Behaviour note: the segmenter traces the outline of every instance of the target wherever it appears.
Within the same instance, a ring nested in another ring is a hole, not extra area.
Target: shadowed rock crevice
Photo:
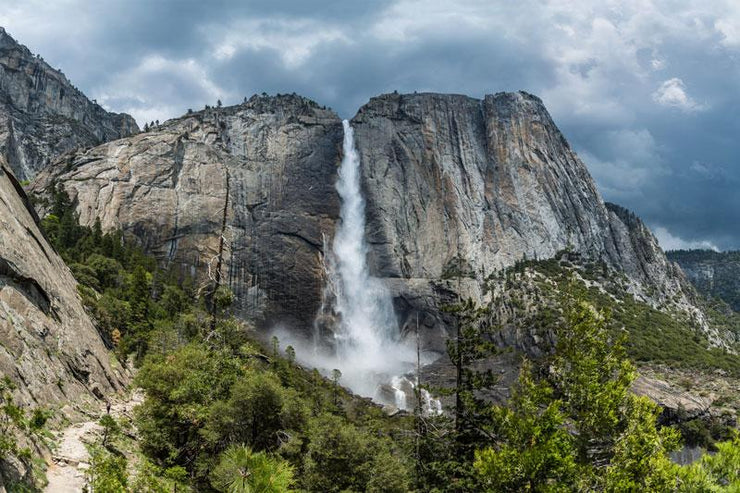
[[[37,308],[47,315],[51,315],[52,308],[51,299],[47,293],[35,279],[23,275],[15,265],[0,256],[0,290],[4,286],[10,285],[22,292],[28,300],[32,302]]]

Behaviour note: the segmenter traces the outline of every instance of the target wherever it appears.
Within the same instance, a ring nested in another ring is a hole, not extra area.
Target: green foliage
[[[450,410],[453,416],[452,429],[444,441],[449,451],[445,454],[429,456],[428,452],[439,448],[441,444],[424,443],[423,447],[428,460],[421,457],[417,459],[426,462],[420,466],[421,470],[431,473],[434,482],[444,481],[455,485],[456,489],[476,489],[477,478],[472,469],[475,450],[490,440],[490,436],[485,432],[485,427],[490,421],[490,407],[481,393],[492,388],[496,380],[491,370],[480,368],[478,364],[495,354],[496,349],[492,340],[493,332],[488,321],[486,309],[477,305],[470,298],[445,307],[444,311],[450,314],[454,321],[456,332],[455,337],[447,340],[447,354],[455,369],[456,378],[454,387],[433,389],[435,393],[455,397]],[[450,424],[444,420],[438,420],[443,425]],[[428,441],[433,436],[426,436],[424,441]]]
[[[122,282],[121,276],[124,270],[120,262],[112,258],[106,257],[98,253],[91,253],[86,260],[87,266],[95,277],[99,286],[98,291],[120,286]]]
[[[592,458],[594,445],[607,444],[616,434],[621,422],[621,407],[626,400],[629,392],[629,387],[636,376],[635,368],[626,357],[621,340],[610,340],[607,328],[607,315],[595,313],[593,307],[581,302],[570,308],[566,318],[567,322],[557,329],[557,343],[551,366],[551,379],[564,407],[564,411],[572,418],[575,429],[577,454],[582,463]]]
[[[685,445],[692,447],[700,447],[706,450],[712,451],[716,451],[716,445],[718,441],[725,441],[732,438],[734,429],[728,426],[720,416],[712,416],[703,418],[689,419],[686,414],[679,409],[677,419],[678,423],[674,426],[680,434]]]
[[[467,260],[458,255],[449,260],[444,266],[440,277],[443,279],[449,280],[461,278],[475,278],[475,273]]]
[[[187,485],[187,473],[182,467],[175,467],[167,469],[161,468],[155,465],[146,458],[141,458],[134,476],[131,489],[135,492],[158,493],[185,492],[190,491]]]
[[[226,314],[234,295],[223,285],[208,295],[208,300],[198,299],[191,279],[158,269],[154,261],[138,248],[126,242],[120,232],[103,233],[98,221],[92,228],[79,226],[73,205],[64,191],[54,188],[51,212],[44,220],[48,236],[78,278],[80,294],[87,309],[92,313],[104,338],[122,357],[134,352],[140,368],[135,381],[146,391],[146,400],[136,411],[136,423],[140,437],[139,446],[145,456],[130,485],[125,473],[125,463],[116,456],[111,442],[116,435],[115,447],[122,447],[118,423],[109,416],[102,417],[103,445],[96,453],[92,479],[101,486],[96,491],[116,491],[130,487],[137,491],[168,491],[186,481],[197,490],[210,490],[214,472],[224,464],[225,452],[249,446],[249,457],[289,464],[296,471],[310,470],[311,474],[296,476],[297,486],[305,489],[308,481],[326,481],[323,471],[309,465],[309,459],[320,461],[321,439],[314,424],[333,418],[342,424],[351,445],[369,455],[361,458],[362,471],[334,471],[345,476],[341,481],[369,491],[407,491],[410,475],[400,447],[389,439],[398,429],[387,417],[374,405],[350,395],[338,384],[342,374],[334,371],[330,380],[295,365],[295,348],[287,349],[287,361],[280,356],[275,343],[269,360],[249,332],[247,326]]]
[[[436,387],[429,389],[436,395],[447,397],[451,402],[445,415],[426,415],[418,405],[414,413],[414,454],[417,489],[424,491],[436,491],[443,486],[453,491],[470,491],[479,489],[478,477],[472,469],[476,450],[490,443],[491,437],[487,429],[490,423],[491,413],[490,405],[483,396],[485,392],[490,391],[496,381],[492,372],[485,368],[485,361],[496,353],[493,341],[493,330],[489,322],[488,311],[469,299],[443,307],[456,329],[455,337],[447,340],[447,355],[455,370],[455,384],[448,387]],[[417,399],[421,399],[421,394],[417,392]]]
[[[245,374],[239,359],[225,352],[211,353],[202,345],[192,343],[165,355],[151,355],[137,375],[137,382],[147,393],[147,399],[137,410],[137,422],[141,436],[141,446],[143,451],[152,457],[159,458],[165,466],[193,464],[206,444],[201,432],[210,417],[211,405],[228,399],[231,387]]]
[[[21,407],[15,403],[12,395],[15,385],[10,381],[8,377],[4,377],[0,384],[0,460],[5,458],[12,454],[15,455],[20,452],[17,446],[15,433],[20,433],[25,429],[25,425],[23,411]]]
[[[231,394],[228,400],[214,403],[203,434],[217,449],[225,443],[243,443],[257,450],[274,450],[278,448],[286,436],[290,436],[305,428],[309,413],[308,408],[295,390],[283,387],[275,375],[268,372],[249,372],[231,388]]]
[[[577,298],[590,304],[598,310],[610,313],[609,330],[614,336],[626,331],[625,347],[629,357],[636,362],[647,362],[694,369],[721,369],[740,376],[740,360],[733,353],[711,346],[696,322],[684,313],[657,309],[637,299],[628,292],[627,285],[620,274],[599,263],[588,263],[573,253],[559,252],[554,259],[521,261],[511,268],[492,276],[489,280],[489,290],[504,278],[508,296],[505,301],[514,312],[515,323],[530,330],[537,329],[544,334],[562,318],[562,307],[567,306],[570,298]],[[740,333],[740,315],[726,311],[708,302],[703,304],[713,326]],[[532,309],[528,310],[521,306],[522,300],[532,300]],[[586,281],[598,283],[601,287],[587,284]],[[524,272],[534,276],[525,279]]]
[[[658,428],[656,423],[660,408],[646,398],[639,398],[628,392],[636,370],[628,360],[621,340],[610,336],[608,315],[596,312],[591,306],[582,302],[570,302],[567,309],[564,324],[555,327],[557,343],[554,353],[543,363],[543,374],[537,382],[529,364],[525,363],[508,407],[494,407],[491,429],[497,444],[477,453],[475,467],[489,491],[573,491],[588,490],[669,492],[675,488],[677,473],[667,454],[678,446],[679,435],[673,428]]]
[[[296,355],[295,350],[292,345],[288,345],[285,349],[285,354],[287,359],[290,364],[294,364]]]
[[[656,428],[656,421],[661,409],[646,397],[637,397],[630,395],[625,404],[624,417],[626,427],[617,438],[614,447],[613,456],[608,466],[605,481],[605,490],[610,492],[639,491],[670,492],[676,488],[676,467],[667,456],[666,452],[675,450],[681,437],[675,429],[666,427],[660,429]]]
[[[109,414],[105,414],[100,418],[99,423],[103,429],[103,433],[102,444],[105,448],[109,443],[109,440],[117,435],[122,431],[117,421]]]
[[[128,493],[127,461],[125,457],[114,454],[102,448],[96,447],[91,447],[90,453],[91,457],[91,466],[88,472],[88,481],[91,487],[92,491],[97,491],[109,493]]]
[[[303,484],[310,491],[334,492],[349,491],[366,491],[402,492],[408,491],[410,478],[406,466],[390,452],[391,446],[386,440],[375,437],[361,430],[337,416],[324,414],[312,420],[308,435],[308,446],[303,475]]]
[[[42,220],[42,227],[53,245],[67,263],[80,284],[78,288],[85,306],[98,322],[98,327],[108,347],[115,347],[122,360],[131,352],[135,352],[137,363],[141,362],[155,327],[170,324],[184,313],[197,308],[194,292],[188,292],[191,281],[157,269],[156,262],[142,250],[124,239],[121,231],[103,232],[98,219],[91,228],[80,226],[73,204],[63,189],[56,186],[52,190],[51,213]],[[229,293],[222,293],[219,299],[223,304]]]
[[[216,291],[213,296],[213,302],[216,313],[221,314],[228,308],[233,304],[234,299],[234,295],[231,290],[224,286],[220,286]]]
[[[17,386],[6,376],[0,378],[0,463],[12,457],[21,461],[24,465],[29,474],[14,486],[18,491],[32,491],[38,481],[36,477],[39,467],[33,452],[30,448],[22,447],[20,441],[21,436],[33,440],[44,440],[46,436],[46,425],[52,414],[49,410],[41,408],[34,408],[29,411],[16,401],[13,394]]]
[[[707,454],[695,463],[678,469],[679,486],[676,490],[683,493],[706,492],[724,492],[731,493],[740,491],[740,436],[736,435],[732,440],[718,444],[716,453],[712,455]]]
[[[208,292],[208,300],[198,299],[193,281],[162,270],[142,250],[125,242],[120,232],[103,233],[98,221],[92,228],[80,227],[67,193],[54,188],[50,214],[43,221],[46,232],[79,281],[83,303],[96,318],[103,338],[123,356],[135,352],[140,368],[135,382],[146,391],[146,401],[135,411],[142,457],[132,480],[126,476],[127,463],[109,443],[121,427],[111,416],[102,417],[103,447],[93,448],[90,481],[95,491],[178,491],[191,487],[197,491],[348,491],[411,491],[413,483],[418,491],[730,491],[738,485],[738,439],[717,445],[718,453],[684,469],[670,463],[666,453],[678,445],[678,431],[656,427],[657,405],[628,393],[636,372],[628,358],[740,370],[738,358],[706,348],[706,341],[684,320],[656,310],[630,297],[616,279],[606,293],[581,281],[611,275],[604,263],[578,267],[567,258],[540,262],[524,261],[504,273],[507,293],[515,293],[528,270],[542,271],[530,293],[508,299],[516,317],[552,333],[557,343],[553,353],[536,362],[525,362],[507,406],[492,406],[483,398],[497,381],[484,363],[495,352],[492,313],[469,300],[447,308],[457,330],[446,351],[457,373],[454,388],[430,390],[455,400],[447,415],[386,417],[377,406],[352,396],[341,385],[341,371],[333,370],[327,378],[296,365],[296,349],[289,346],[282,358],[276,338],[266,350],[255,339],[247,325],[227,316],[234,295],[222,285]],[[36,409],[30,416],[12,401],[5,386],[0,386],[0,453],[22,455],[10,439],[14,430],[42,430],[48,414]],[[467,274],[467,265],[452,263],[446,273],[454,278]],[[701,428],[693,426],[682,430],[688,438],[706,439]],[[549,307],[523,317],[533,299]]]
[[[535,382],[530,362],[525,362],[522,367],[517,385],[513,390],[509,405],[494,407],[492,415],[492,434],[498,439],[495,446],[476,452],[475,469],[484,480],[485,487],[491,491],[572,491],[577,475],[577,467],[574,455],[574,438],[565,427],[565,416],[561,410],[561,401],[552,398],[552,389],[544,382]]]
[[[137,411],[136,420],[139,430],[141,448],[157,465],[164,468],[178,466],[185,468],[199,486],[210,482],[212,472],[221,454],[231,446],[244,445],[254,451],[278,454],[289,461],[298,470],[309,469],[309,457],[318,458],[318,444],[322,439],[310,417],[312,413],[322,416],[320,423],[333,418],[349,427],[353,437],[359,437],[369,445],[361,450],[382,457],[385,469],[375,468],[372,456],[364,459],[373,462],[366,467],[373,472],[372,478],[366,474],[362,476],[367,481],[379,477],[391,485],[399,474],[403,485],[408,481],[408,471],[397,450],[376,425],[377,418],[383,426],[382,413],[372,405],[362,401],[346,405],[348,397],[345,391],[322,377],[318,377],[287,361],[273,358],[270,363],[265,362],[258,348],[246,344],[236,351],[227,345],[217,348],[203,342],[194,342],[162,354],[151,353],[145,360],[137,376],[137,382],[146,392],[147,398]],[[311,475],[300,474],[297,479],[301,486],[328,473],[313,468]],[[356,476],[355,470],[342,470],[343,474]],[[327,414],[336,412],[343,407],[342,415],[334,416]],[[381,434],[370,435],[369,429],[375,430]],[[349,425],[349,415],[354,423]]]
[[[264,452],[254,452],[244,445],[235,445],[230,447],[220,455],[219,461],[211,474],[211,484],[217,491],[232,493],[281,493],[289,491],[294,482],[294,472],[293,467],[283,460],[271,456]]]

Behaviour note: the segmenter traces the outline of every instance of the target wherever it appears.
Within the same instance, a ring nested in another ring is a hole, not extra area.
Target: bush
[[[203,434],[215,447],[220,443],[243,443],[258,451],[277,449],[281,443],[281,435],[290,434],[292,429],[297,432],[304,431],[308,418],[308,407],[292,389],[283,388],[277,378],[273,374],[265,372],[249,372],[232,387],[229,399],[225,401],[214,403],[204,430]]]
[[[88,472],[89,481],[92,491],[98,492],[115,493],[128,493],[128,478],[126,473],[127,461],[124,457],[113,454],[101,448],[93,447],[91,450],[91,466]]]
[[[379,491],[408,491],[409,473],[403,462],[393,455],[387,442],[366,433],[336,416],[324,414],[312,420],[308,435],[309,442],[302,485],[310,491],[336,492],[347,491],[363,491],[371,485]]]

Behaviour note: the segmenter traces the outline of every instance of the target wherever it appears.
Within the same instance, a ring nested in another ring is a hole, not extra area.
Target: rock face
[[[666,252],[668,259],[679,264],[697,290],[705,295],[718,298],[727,303],[734,310],[740,313],[740,251],[718,252],[707,250],[680,250]]]
[[[372,274],[383,279],[391,288],[402,331],[421,323],[429,350],[443,351],[448,326],[439,307],[458,291],[484,301],[483,282],[491,273],[524,258],[550,258],[559,250],[571,249],[590,259],[601,260],[627,275],[633,293],[656,305],[667,301],[702,318],[692,303],[680,270],[668,261],[650,232],[633,213],[603,202],[586,168],[569,146],[538,98],[522,92],[490,95],[481,100],[457,95],[425,94],[391,94],[374,98],[351,120],[362,163],[362,186],[366,201],[368,253]],[[341,149],[342,129],[338,116],[298,96],[254,97],[240,106],[205,110],[170,121],[151,131],[64,156],[39,176],[32,189],[41,194],[57,181],[75,198],[82,223],[90,225],[99,217],[105,229],[120,228],[140,241],[164,263],[203,278],[216,253],[223,210],[227,197],[228,278],[241,310],[268,325],[283,323],[296,330],[309,331],[322,300],[324,246],[334,233],[340,204],[334,187]]]
[[[640,375],[632,384],[632,390],[636,395],[648,397],[664,409],[660,420],[667,424],[672,424],[680,421],[706,417],[710,414],[712,403],[711,399],[699,397],[677,387],[663,380]]]
[[[307,332],[312,326],[324,284],[322,259],[324,237],[332,234],[340,206],[334,186],[343,134],[341,122],[335,114],[302,97],[288,95],[277,97],[255,97],[239,106],[209,109],[167,122],[153,130],[82,152],[70,153],[41,174],[33,187],[39,192],[55,181],[63,185],[76,201],[82,224],[91,224],[99,217],[104,229],[118,228],[136,238],[165,264],[203,280],[215,265],[224,208],[227,204],[226,259],[228,281],[241,312],[269,324],[284,324]]]
[[[8,377],[18,385],[18,396],[25,405],[58,407],[71,403],[78,407],[100,395],[121,389],[126,376],[112,368],[107,350],[81,303],[76,290],[76,283],[67,267],[47,241],[37,225],[37,217],[26,196],[10,169],[0,157],[0,375]]]
[[[40,170],[64,152],[77,147],[89,147],[138,132],[136,123],[130,115],[110,113],[90,100],[70,83],[62,73],[52,68],[39,57],[34,55],[24,46],[19,44],[0,26],[0,154],[4,157],[19,180],[30,179]]]
[[[415,322],[419,311],[425,324],[444,337],[444,322],[435,315],[441,293],[461,290],[468,295],[481,298],[480,287],[486,276],[523,258],[551,258],[557,251],[569,248],[590,259],[599,259],[629,276],[635,292],[654,303],[678,295],[688,309],[692,308],[684,295],[680,271],[667,261],[655,238],[640,220],[623,208],[603,202],[588,171],[556,127],[541,101],[533,95],[520,92],[490,95],[481,100],[458,95],[422,94],[405,95],[391,94],[374,98],[358,112],[352,123],[363,164],[363,183],[366,193],[371,263],[378,276],[388,278],[397,296],[397,310],[405,327]]]

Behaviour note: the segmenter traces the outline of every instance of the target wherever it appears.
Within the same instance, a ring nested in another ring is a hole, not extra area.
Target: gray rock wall
[[[4,157],[19,180],[32,178],[40,170],[64,152],[77,147],[89,147],[139,132],[136,123],[130,115],[110,113],[90,100],[70,83],[64,75],[33,54],[24,46],[18,43],[0,27],[0,154]]]
[[[483,300],[480,285],[493,272],[524,258],[545,259],[568,247],[588,259],[601,260],[630,277],[634,293],[656,306],[669,300],[683,310],[699,314],[685,294],[687,287],[679,270],[668,261],[645,224],[626,209],[603,202],[585,165],[574,153],[539,99],[525,92],[491,94],[481,100],[459,95],[423,94],[389,94],[373,98],[352,121],[363,164],[363,186],[366,191],[371,264],[374,274],[388,279],[400,301],[398,307],[404,328],[415,324],[418,312],[438,341],[444,337],[444,321],[437,316],[440,300],[454,298],[454,291]]]
[[[704,322],[679,269],[668,262],[651,233],[631,212],[603,202],[585,165],[576,156],[537,97],[522,92],[490,95],[481,100],[458,95],[422,94],[374,97],[351,121],[362,162],[362,185],[367,203],[367,237],[370,243],[369,262],[373,275],[384,279],[394,295],[396,310],[403,332],[415,326],[418,319],[430,348],[443,349],[449,326],[439,307],[460,294],[484,301],[483,281],[493,272],[526,257],[545,259],[568,247],[587,259],[602,260],[628,277],[633,294],[656,306],[669,306],[690,312]],[[91,224],[99,217],[105,229],[122,228],[165,263],[204,279],[217,250],[228,173],[230,179],[227,242],[228,278],[240,311],[267,325],[282,324],[308,333],[322,301],[324,247],[333,235],[340,204],[334,186],[341,155],[342,125],[337,115],[300,96],[254,97],[240,106],[207,110],[172,120],[151,131],[63,157],[38,176],[33,191],[43,194],[57,180],[76,200],[82,223]]]
[[[719,298],[725,302],[734,310],[740,312],[740,251],[718,252],[707,250],[680,250],[667,252],[668,258],[679,264],[689,279],[700,292],[708,296]]]
[[[36,223],[36,216],[17,180],[0,157],[0,375],[8,377],[18,385],[18,395],[25,405],[34,406],[41,405],[59,409],[68,403],[79,410],[98,395],[107,394],[122,389],[127,376],[116,369],[119,365],[112,365],[108,352],[80,301],[72,274],[45,238]]]
[[[331,237],[340,206],[334,186],[342,137],[341,120],[333,113],[300,96],[272,97],[255,97],[240,106],[210,109],[167,122],[156,129],[85,151],[71,153],[40,174],[33,188],[40,193],[57,180],[77,202],[81,223],[91,225],[99,217],[105,230],[121,228],[167,265],[204,281],[217,253],[223,210],[226,200],[226,178],[229,174],[227,247],[225,276],[237,297],[237,309],[268,324],[283,324],[309,332],[320,301],[323,282],[321,256],[325,237]]]

